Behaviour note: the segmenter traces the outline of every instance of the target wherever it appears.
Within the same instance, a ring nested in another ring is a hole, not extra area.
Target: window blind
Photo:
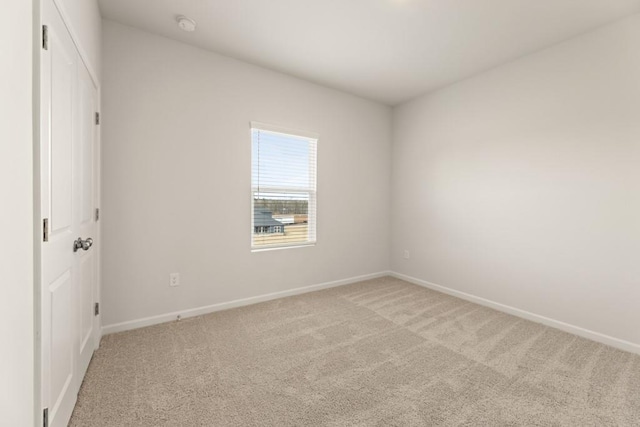
[[[271,126],[253,122],[251,128],[252,150],[252,185],[251,192],[252,206],[251,243],[254,250],[278,247],[297,246],[312,244],[316,242],[316,211],[317,207],[316,194],[317,137],[310,134],[287,131]]]

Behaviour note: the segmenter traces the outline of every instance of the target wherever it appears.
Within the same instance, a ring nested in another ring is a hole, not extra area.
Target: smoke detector
[[[179,28],[186,32],[191,32],[195,31],[196,27],[196,22],[193,20],[185,16],[181,15],[176,17],[177,25],[178,23]]]

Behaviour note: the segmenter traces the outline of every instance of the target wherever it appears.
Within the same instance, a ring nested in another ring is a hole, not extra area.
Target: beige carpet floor
[[[640,426],[640,357],[392,278],[383,278],[108,336],[104,338],[89,367],[71,423],[72,426],[446,426],[470,425],[601,426],[615,425]]]

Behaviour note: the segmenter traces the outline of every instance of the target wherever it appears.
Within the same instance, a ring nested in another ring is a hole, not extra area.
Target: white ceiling
[[[640,0],[99,0],[103,17],[252,63],[391,105],[399,103],[529,53],[551,45],[636,12],[640,11]],[[193,33],[185,33],[178,29],[174,17],[182,13],[196,20],[199,28]]]

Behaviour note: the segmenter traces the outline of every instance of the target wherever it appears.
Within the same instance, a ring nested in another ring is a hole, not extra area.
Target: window
[[[272,126],[251,122],[252,151],[252,186],[251,190],[252,208],[251,242],[253,250],[314,244],[316,240],[316,168],[317,136],[306,133],[285,130]]]

